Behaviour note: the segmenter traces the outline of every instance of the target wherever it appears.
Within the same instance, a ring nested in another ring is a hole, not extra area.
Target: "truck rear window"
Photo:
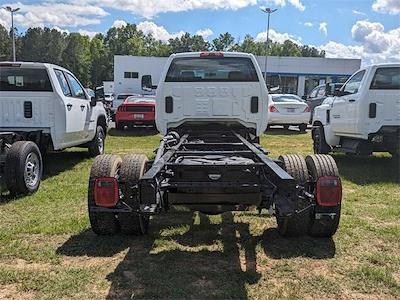
[[[378,68],[376,71],[370,87],[370,89],[381,90],[396,90],[400,89],[400,67],[386,67],[384,68]]]
[[[170,65],[165,82],[245,82],[259,82],[255,68],[250,58],[234,57],[219,57],[195,58],[192,57],[188,58],[175,58]]]
[[[0,91],[44,91],[49,92],[53,91],[48,74],[46,69],[31,68],[9,67],[0,67]]]

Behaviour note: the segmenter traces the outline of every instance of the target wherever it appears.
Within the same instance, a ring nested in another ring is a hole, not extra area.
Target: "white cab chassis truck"
[[[332,151],[338,151],[355,154],[369,155],[373,152],[389,152],[393,155],[400,156],[400,64],[380,64],[364,67],[351,76],[334,97],[327,98],[322,104],[316,108],[314,113],[312,135],[315,153],[326,154]]]
[[[93,231],[98,234],[115,234],[121,232],[127,234],[146,234],[151,215],[168,211],[170,206],[181,206],[208,214],[219,214],[227,211],[246,210],[255,206],[260,212],[263,208],[276,216],[279,232],[284,236],[308,234],[312,236],[325,237],[334,235],[339,223],[342,189],[337,167],[332,157],[328,155],[311,155],[304,158],[298,155],[282,155],[276,161],[267,157],[268,152],[259,145],[259,135],[266,129],[268,122],[268,92],[259,67],[253,55],[242,53],[206,52],[202,53],[183,53],[170,56],[156,93],[156,124],[163,136],[154,160],[150,161],[143,155],[127,155],[122,158],[117,155],[101,155],[96,158],[91,168],[88,190],[88,200],[89,218]],[[142,87],[147,90],[152,87],[151,77],[143,76]]]
[[[101,95],[91,99],[84,88],[75,76],[69,71],[59,66],[45,63],[15,62],[0,62],[0,192],[7,190],[16,195],[34,193],[39,187],[43,169],[43,161],[42,156],[49,150],[62,150],[69,147],[87,147],[91,155],[95,156],[103,153],[107,126],[106,115],[103,105],[100,101]]]

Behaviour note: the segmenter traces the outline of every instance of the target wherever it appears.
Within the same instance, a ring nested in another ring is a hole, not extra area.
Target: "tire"
[[[300,132],[306,132],[307,126],[307,124],[300,124],[299,127]]]
[[[289,130],[289,125],[283,125],[283,127],[285,130]]]
[[[318,126],[320,127],[313,129],[312,139],[313,137],[313,149],[315,154],[328,154],[331,150],[331,148],[327,143],[325,139],[324,131],[323,126]]]
[[[283,217],[279,216],[279,211],[277,211],[276,217],[278,228],[279,233],[283,236],[301,236],[307,234],[308,229],[310,220],[310,217],[308,212],[301,214],[297,214],[292,217]],[[283,162],[284,168],[287,173],[293,177],[298,184],[303,184],[308,181],[309,175],[307,167],[306,162],[302,156],[298,155],[284,155],[279,157],[279,160]],[[298,209],[301,209],[308,204],[299,202],[297,203]]]
[[[334,235],[337,230],[339,223],[340,219],[341,205],[333,207],[321,207],[316,204],[316,209],[322,212],[327,213],[337,213],[333,218],[315,219],[315,214],[312,214],[309,228],[308,232],[310,236],[317,237],[330,237]],[[316,181],[319,177],[324,176],[335,176],[339,177],[339,172],[335,161],[332,156],[329,155],[318,154],[314,155],[306,156],[306,161],[312,180]]]
[[[39,187],[43,172],[43,163],[41,154],[39,148],[35,143],[28,141],[18,141],[13,144],[7,152],[5,160],[5,180],[7,188],[12,195],[26,195],[31,194],[37,191]]]
[[[123,158],[120,173],[121,180],[124,184],[121,185],[121,190],[125,197],[125,202],[134,209],[139,209],[139,203],[137,195],[133,194],[131,187],[137,184],[139,179],[144,175],[147,157],[143,155],[128,155]],[[149,216],[142,216],[135,213],[122,213],[118,215],[121,232],[130,235],[142,235],[148,232],[149,220]]]
[[[99,235],[110,235],[118,233],[119,229],[119,225],[115,213],[103,212],[95,212],[90,210],[91,207],[96,207],[94,196],[94,184],[96,179],[100,177],[114,177],[119,176],[119,173],[122,161],[120,157],[116,155],[101,155],[96,157],[90,171],[88,191],[88,204],[89,218],[92,230]]]
[[[99,126],[97,126],[96,134],[92,141],[90,143],[88,149],[90,156],[95,157],[95,156],[104,154],[105,140],[105,133],[103,127]]]

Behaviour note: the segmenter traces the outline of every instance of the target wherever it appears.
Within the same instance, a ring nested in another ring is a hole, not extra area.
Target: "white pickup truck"
[[[29,194],[35,192],[39,186],[43,170],[42,155],[48,150],[62,150],[69,147],[79,146],[87,147],[92,156],[104,153],[104,143],[107,125],[106,113],[103,105],[100,101],[102,97],[100,92],[95,98],[90,98],[83,86],[71,72],[61,67],[45,63],[17,62],[0,62],[0,192],[7,189],[13,194]]]
[[[328,153],[332,151],[338,151],[356,154],[369,155],[373,152],[389,152],[393,155],[400,155],[400,64],[379,64],[365,67],[356,72],[333,97],[326,98],[322,105],[315,108],[312,133],[314,153]]]

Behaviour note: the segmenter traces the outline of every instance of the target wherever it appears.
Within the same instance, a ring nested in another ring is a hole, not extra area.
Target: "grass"
[[[289,239],[281,238],[277,232],[275,219],[251,211],[211,216],[196,213],[175,211],[152,218],[149,234],[143,237],[97,237],[90,231],[86,205],[87,179],[92,161],[82,149],[72,149],[58,154],[50,154],[46,159],[45,177],[39,191],[34,195],[17,199],[4,198],[0,200],[0,298],[54,299],[73,298],[85,299],[144,298],[218,298],[291,299],[314,298],[371,298],[400,299],[400,208],[399,163],[387,154],[380,154],[373,157],[351,157],[339,154],[334,156],[339,166],[344,186],[344,198],[340,228],[333,239],[316,239],[308,237]],[[260,140],[274,158],[285,153],[299,153],[305,155],[311,153],[311,139],[309,134],[274,129]],[[112,129],[107,139],[106,153],[144,153],[151,157],[159,141],[159,135],[145,132],[135,136],[129,132],[120,133]]]

